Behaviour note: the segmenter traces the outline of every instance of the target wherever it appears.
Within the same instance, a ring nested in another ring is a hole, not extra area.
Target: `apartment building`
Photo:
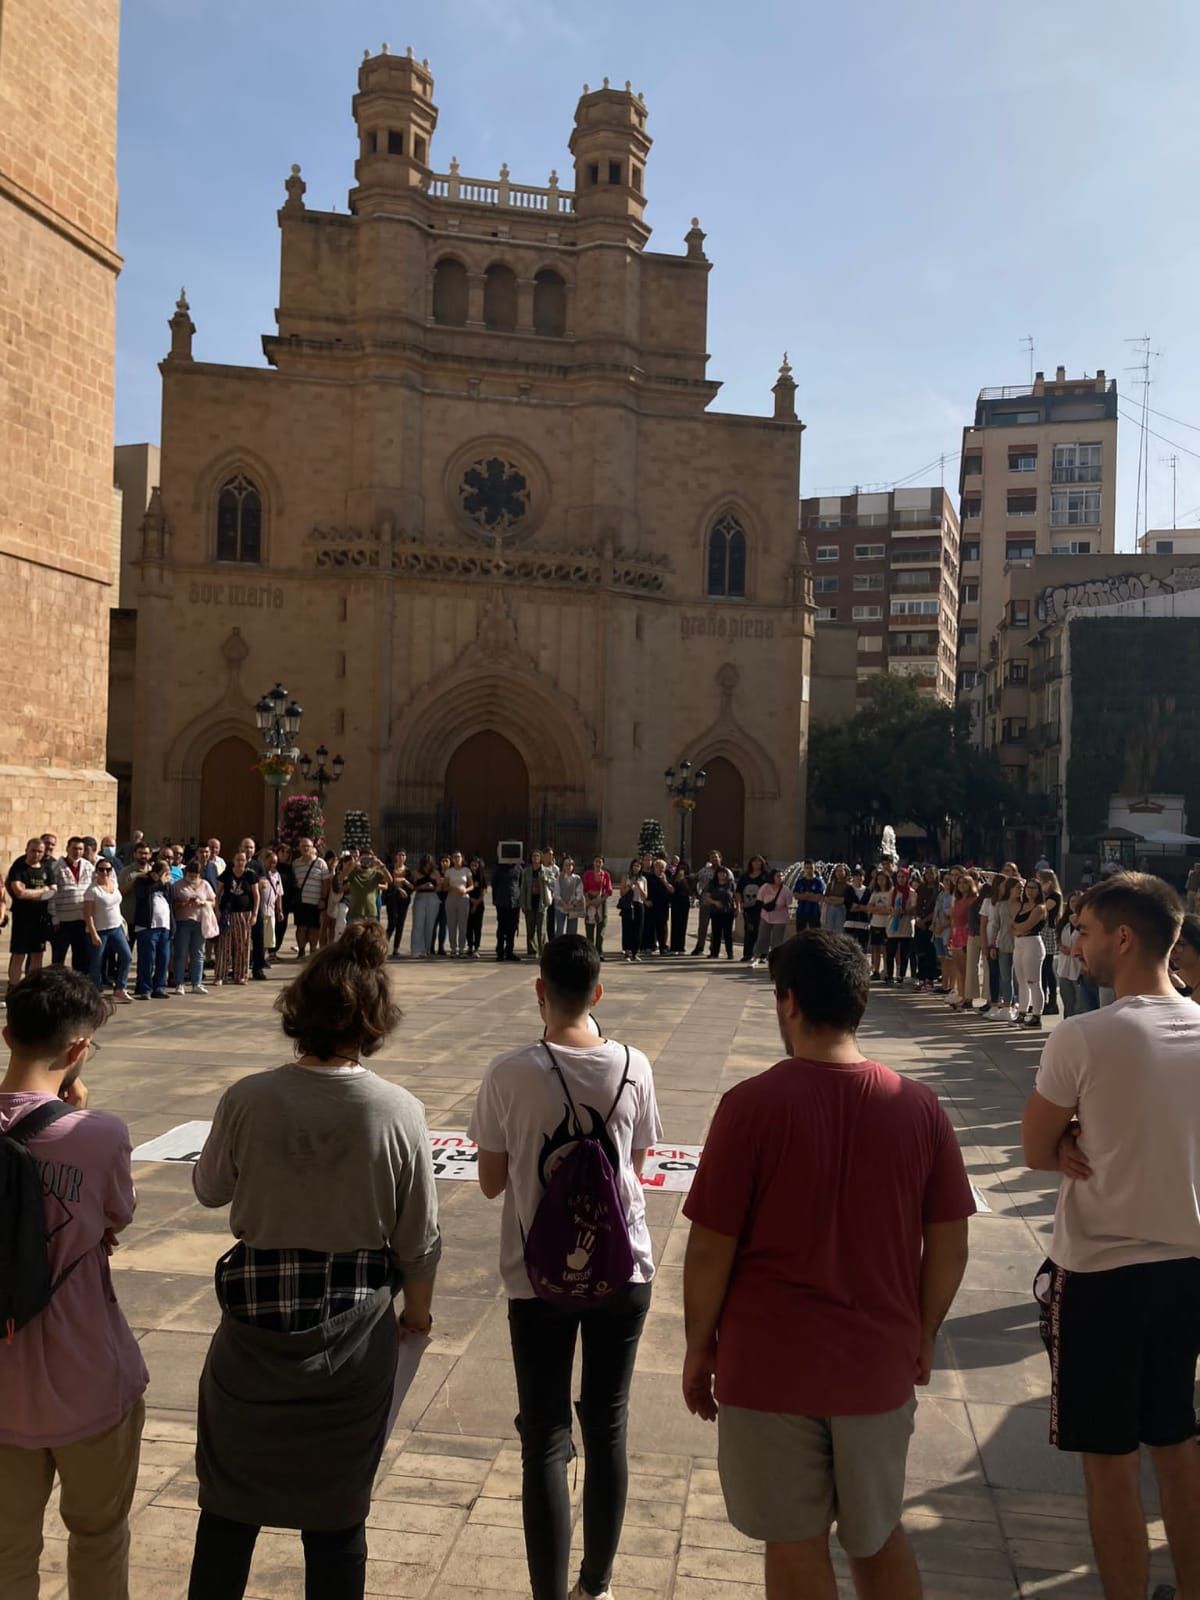
[[[920,691],[949,703],[954,700],[959,566],[959,520],[950,496],[940,487],[805,498],[801,502],[801,524],[810,553],[817,624],[852,625],[857,631],[857,676],[860,687],[882,672],[911,677]]]
[[[1063,628],[1071,617],[1101,612],[1107,607],[1151,608],[1167,598],[1200,590],[1200,553],[1154,554],[1115,552],[1102,555],[1057,555],[1018,561],[1004,568],[1000,594],[1001,620],[990,641],[979,685],[981,743],[995,750],[1006,775],[1017,789],[1046,797],[1044,829],[1007,837],[1006,847],[1019,860],[1045,854],[1057,864],[1060,840],[1065,836],[1064,810],[1066,771],[1064,706],[1061,697]],[[1114,775],[1112,789],[1121,787]]]
[[[1100,369],[1093,378],[1069,379],[1060,365],[1052,382],[1039,371],[1032,385],[983,389],[978,397],[973,426],[964,427],[960,477],[961,560],[958,647],[958,687],[960,695],[975,695],[991,641],[1004,616],[1005,573],[1010,564],[1039,557],[1108,554],[1115,550],[1115,500],[1117,452],[1117,386]]]

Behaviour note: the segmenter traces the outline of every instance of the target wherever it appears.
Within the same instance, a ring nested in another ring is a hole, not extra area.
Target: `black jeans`
[[[743,908],[743,942],[742,961],[748,961],[752,959],[758,935],[761,913],[757,908],[753,909]]]
[[[497,959],[512,959],[515,954],[514,946],[516,934],[519,926],[521,914],[520,907],[496,906],[497,928]]]
[[[220,1517],[210,1512],[200,1512],[187,1600],[240,1600],[244,1594],[259,1528]],[[301,1534],[305,1560],[305,1600],[363,1600],[367,1551],[365,1524],[360,1523],[339,1531],[306,1531]]]
[[[886,976],[890,982],[895,974],[896,981],[903,982],[907,972],[912,943],[912,938],[889,936],[886,945]]]
[[[517,1424],[522,1443],[523,1521],[533,1600],[560,1600],[567,1594],[572,1519],[566,1469],[572,1454],[571,1382],[577,1332],[582,1336],[582,1387],[577,1409],[585,1453],[583,1508],[584,1549],[580,1580],[588,1594],[602,1594],[609,1586],[624,1518],[628,1486],[626,1431],[629,1392],[638,1343],[651,1298],[650,1284],[630,1284],[600,1308],[579,1311],[535,1299],[509,1300],[509,1323],[520,1409]]]
[[[912,959],[915,976],[921,982],[934,983],[938,980],[939,970],[930,929],[925,927],[918,927],[913,930]]]
[[[467,933],[467,949],[473,951],[478,951],[481,945],[482,931],[485,907],[482,900],[477,901],[472,899],[468,920]]]
[[[1041,984],[1045,999],[1046,1008],[1052,1010],[1058,1007],[1058,985],[1057,976],[1054,969],[1054,957],[1047,953],[1043,961],[1041,977]]]
[[[251,926],[251,971],[256,976],[265,976],[267,966],[265,946],[265,932],[262,918],[256,916]],[[177,973],[174,980],[177,984],[185,980]]]
[[[709,956],[719,957],[720,947],[723,941],[727,956],[732,960],[733,948],[732,941],[734,918],[734,913],[729,911],[710,909],[709,931],[710,941]]]
[[[637,956],[642,946],[642,942],[645,908],[644,903],[639,902],[630,904],[620,911],[622,934],[622,950],[628,955]]]
[[[409,897],[403,897],[393,888],[386,893],[385,900],[387,915],[387,936],[392,942],[392,953],[397,954],[401,943],[409,906]]]
[[[69,950],[72,968],[86,975],[90,973],[92,962],[92,948],[84,919],[78,919],[54,925],[51,932],[51,958],[54,965],[65,965]]]

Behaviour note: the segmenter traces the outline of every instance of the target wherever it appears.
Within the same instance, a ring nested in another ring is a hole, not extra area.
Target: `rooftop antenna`
[[[1024,336],[1019,342],[1027,349],[1029,360],[1029,380],[1031,387],[1034,381],[1034,360],[1035,344],[1033,335]]]
[[[1177,471],[1178,459],[1177,455],[1173,454],[1168,457],[1160,458],[1160,463],[1169,465],[1172,476],[1172,528],[1177,527]]]
[[[1141,360],[1125,369],[1139,374],[1142,388],[1142,401],[1139,443],[1137,483],[1135,490],[1135,550],[1138,544],[1138,524],[1140,519],[1143,534],[1148,530],[1148,489],[1149,485],[1148,424],[1152,361],[1163,353],[1151,350],[1151,336],[1145,335],[1124,340],[1141,348]]]

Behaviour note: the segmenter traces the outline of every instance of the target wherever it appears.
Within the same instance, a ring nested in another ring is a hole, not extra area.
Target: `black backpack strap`
[[[15,1142],[25,1145],[62,1117],[77,1109],[57,1099],[42,1105],[27,1113],[7,1130],[6,1136]]]
[[[559,1078],[577,1127],[582,1128],[582,1124],[562,1070],[548,1042],[544,1038],[541,1042],[551,1061],[552,1068]],[[615,1097],[603,1124],[606,1128],[630,1080],[630,1057],[628,1045],[623,1045],[625,1057],[623,1075]]]
[[[565,1078],[560,1066],[552,1050],[547,1041],[543,1038],[542,1043],[551,1062],[552,1069],[559,1078],[566,1096],[571,1113],[574,1118],[576,1126],[582,1129],[582,1124]]]
[[[630,1055],[628,1045],[623,1045],[625,1055],[623,1076],[615,1097],[608,1113],[604,1120],[604,1124],[606,1128],[614,1113],[624,1091],[630,1080]]]

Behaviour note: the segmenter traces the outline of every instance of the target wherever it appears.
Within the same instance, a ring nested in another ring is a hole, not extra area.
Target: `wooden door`
[[[693,869],[705,864],[709,850],[720,850],[724,862],[729,865],[745,862],[745,784],[737,767],[726,758],[716,757],[704,764],[708,780],[698,796],[696,809],[692,816],[690,858]]]
[[[232,734],[215,744],[204,758],[201,777],[201,799],[198,837],[202,839],[215,836],[222,841],[222,854],[229,860],[241,839],[248,836],[262,842],[266,801],[266,785],[255,767],[260,753],[245,739]]]
[[[523,757],[511,742],[495,731],[485,730],[466,739],[452,755],[446,771],[445,798],[449,827],[454,836],[451,846],[461,849],[466,855],[477,853],[487,862],[495,862],[497,841],[514,838],[524,843],[526,851],[541,841],[529,840],[529,776]]]

